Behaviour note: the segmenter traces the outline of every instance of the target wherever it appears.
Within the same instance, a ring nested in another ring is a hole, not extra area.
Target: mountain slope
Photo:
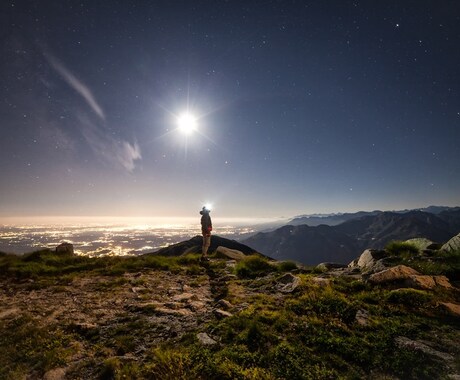
[[[289,225],[267,233],[259,233],[243,241],[252,246],[259,251],[272,257],[278,260],[284,260],[289,259],[310,264],[316,264],[326,261],[335,261],[346,262],[351,261],[359,250],[355,241],[343,233],[335,230],[334,227],[323,225],[315,227],[310,227],[306,225],[296,226]]]
[[[201,252],[202,246],[202,237],[198,235],[188,240],[178,243],[159,249],[161,250],[146,254],[149,255],[174,256],[179,256],[190,252],[197,253]],[[257,252],[256,250],[244,244],[238,242],[234,240],[227,239],[216,235],[211,236],[211,244],[208,251],[213,252],[220,246],[240,251],[246,255],[250,255]]]
[[[455,215],[451,213],[449,221],[444,220],[440,217],[429,213],[418,211],[412,211],[407,213],[381,212],[375,215],[367,215],[347,221],[336,226],[321,225],[312,227],[306,225],[294,226],[285,226],[269,233],[259,233],[243,241],[259,251],[276,259],[291,259],[307,264],[316,264],[326,261],[332,261],[346,263],[350,261],[366,248],[382,248],[389,242],[393,240],[405,240],[418,237],[424,237],[435,242],[444,243],[459,232],[453,229],[457,220]]]
[[[406,240],[410,238],[423,237],[436,242],[443,242],[451,238],[453,234],[446,222],[434,215],[429,213],[418,211],[412,211],[407,213],[402,214],[390,212],[386,212],[373,216],[367,216],[357,219],[349,221],[335,227],[336,230],[341,232],[356,240],[360,248],[383,248],[389,241],[396,240]]]

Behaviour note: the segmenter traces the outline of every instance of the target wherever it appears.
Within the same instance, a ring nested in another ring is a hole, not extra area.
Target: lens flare
[[[183,133],[187,135],[189,135],[194,131],[195,131],[197,126],[197,122],[196,118],[192,115],[187,113],[182,115],[178,118],[178,124],[179,130]]]

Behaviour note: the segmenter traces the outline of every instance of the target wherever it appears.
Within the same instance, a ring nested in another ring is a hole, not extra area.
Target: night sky
[[[204,203],[212,202],[214,217],[277,217],[308,213],[382,209],[387,210],[438,205],[460,205],[460,5],[458,1],[343,1],[61,1],[3,1],[1,6],[0,101],[0,216],[82,215],[115,216],[196,216]],[[188,135],[177,129],[177,118],[187,112],[196,118],[196,130]]]

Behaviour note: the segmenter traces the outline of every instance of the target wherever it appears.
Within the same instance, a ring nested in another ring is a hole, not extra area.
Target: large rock
[[[422,275],[412,268],[403,265],[399,265],[373,274],[368,278],[368,282],[375,285],[387,285],[392,284],[397,285],[400,287],[407,287],[427,290],[432,289],[438,286],[446,288],[453,288],[449,281],[445,276],[438,276]]]
[[[207,333],[198,333],[197,336],[198,339],[201,344],[205,346],[211,346],[217,344],[217,341],[216,341],[210,337]]]
[[[290,273],[286,273],[286,274],[279,278],[276,285],[277,290],[284,293],[290,293],[294,291],[300,284],[302,280],[298,277]]]
[[[446,311],[452,315],[458,317],[460,317],[460,305],[452,303],[446,302],[440,302],[439,305]]]
[[[361,255],[358,260],[357,265],[362,271],[368,271],[373,270],[373,268],[377,263],[378,262],[382,263],[380,260],[384,259],[387,255],[387,254],[384,250],[366,249]]]
[[[420,275],[417,271],[412,268],[408,267],[404,265],[398,265],[371,275],[368,280],[371,284],[383,284],[402,281],[408,278],[413,275]]]
[[[416,247],[419,251],[421,251],[439,249],[439,244],[425,238],[413,238],[405,241],[407,242],[405,243],[409,243]]]
[[[234,249],[227,248],[222,246],[218,246],[216,250],[216,254],[218,257],[222,257],[229,258],[234,260],[239,261],[245,258],[246,257],[241,251]]]
[[[56,253],[59,254],[64,254],[73,255],[74,253],[74,248],[72,244],[67,242],[64,242],[62,243],[56,247]]]
[[[450,239],[447,243],[442,246],[441,249],[442,250],[446,251],[451,252],[455,251],[460,250],[460,232],[459,234]]]
[[[52,369],[46,372],[43,377],[43,380],[64,380],[66,376],[66,369],[64,368],[54,368],[56,369]]]
[[[338,263],[330,262],[324,262],[317,265],[316,268],[317,269],[321,271],[327,271],[333,269],[338,269],[347,267],[347,265]]]
[[[451,362],[455,359],[453,356],[447,353],[439,351],[427,345],[428,342],[423,342],[415,340],[412,340],[406,337],[398,336],[395,340],[396,345],[402,348],[409,349],[414,351],[418,351],[428,355],[436,357],[447,362]]]

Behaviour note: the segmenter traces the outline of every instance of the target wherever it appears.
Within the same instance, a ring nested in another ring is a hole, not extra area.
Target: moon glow
[[[196,130],[197,126],[197,122],[196,118],[192,115],[187,113],[182,115],[178,118],[178,127],[180,131],[186,135],[190,135],[192,132]]]

